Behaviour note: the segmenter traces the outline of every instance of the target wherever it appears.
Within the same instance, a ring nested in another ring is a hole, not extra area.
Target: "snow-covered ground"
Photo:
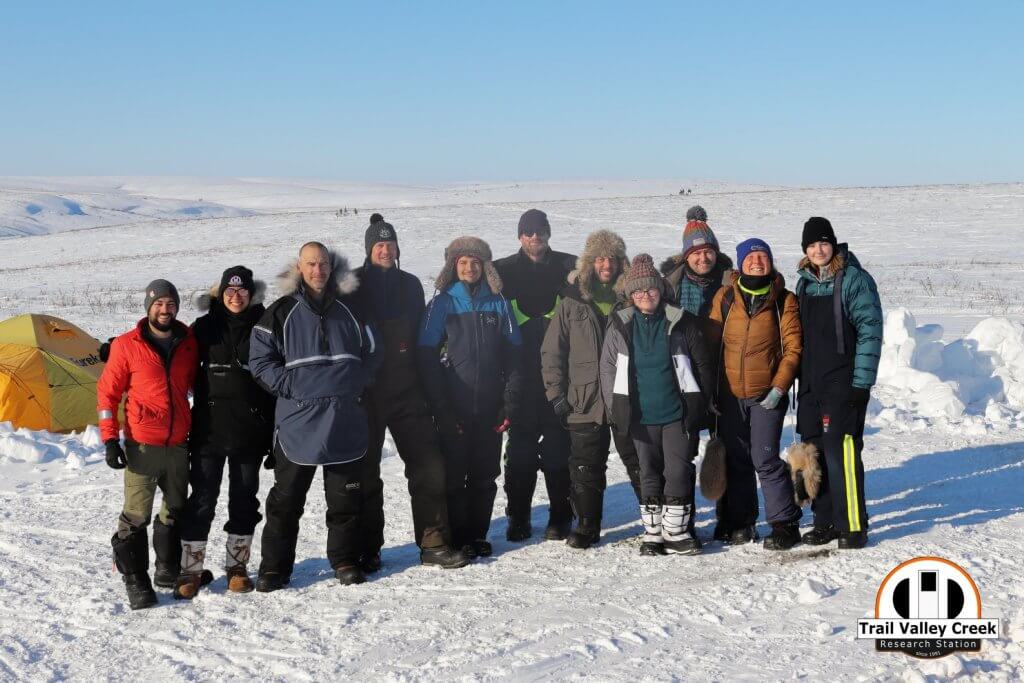
[[[866,434],[865,463],[872,544],[860,552],[802,548],[780,555],[753,545],[728,549],[712,542],[698,558],[639,558],[637,516],[622,466],[612,456],[604,540],[593,552],[578,553],[558,543],[507,544],[500,491],[491,534],[496,556],[456,572],[418,567],[401,460],[384,460],[387,517],[385,569],[365,586],[338,588],[324,558],[323,497],[310,493],[292,587],[274,594],[230,595],[220,579],[191,604],[173,602],[165,591],[159,608],[130,614],[117,575],[110,572],[109,541],[120,499],[120,476],[105,467],[96,431],[74,436],[0,431],[0,679],[110,678],[319,680],[344,676],[379,679],[444,678],[538,678],[776,680],[914,680],[964,677],[1018,680],[1024,677],[1024,586],[1015,572],[1024,548],[1024,302],[1024,257],[1013,249],[1024,224],[1024,185],[820,189],[755,187],[693,181],[468,184],[436,189],[268,180],[0,178],[0,228],[13,210],[5,198],[38,194],[103,208],[135,195],[172,206],[203,200],[230,213],[199,221],[163,213],[97,228],[36,212],[40,235],[0,240],[0,319],[28,311],[61,315],[101,338],[123,331],[142,315],[140,288],[153,277],[170,277],[185,294],[204,289],[228,266],[243,262],[269,281],[304,240],[319,239],[360,261],[368,212],[380,208],[398,230],[404,268],[421,276],[429,293],[447,242],[457,234],[478,234],[501,256],[516,248],[515,220],[530,205],[547,211],[554,227],[553,247],[576,252],[591,229],[619,230],[633,254],[648,250],[658,260],[679,250],[683,213],[699,201],[727,252],[751,234],[767,238],[786,277],[796,268],[801,224],[810,215],[826,215],[878,281],[887,314],[884,357]],[[918,555],[941,555],[966,567],[981,589],[985,615],[1003,618],[1004,639],[986,643],[982,652],[926,662],[874,651],[871,642],[854,640],[856,619],[870,614],[879,582],[897,564]],[[710,537],[713,507],[701,498],[698,533]],[[534,527],[544,526],[543,493],[538,493]],[[359,215],[335,216],[341,206],[359,207]],[[694,195],[678,197],[679,187],[694,187]]]

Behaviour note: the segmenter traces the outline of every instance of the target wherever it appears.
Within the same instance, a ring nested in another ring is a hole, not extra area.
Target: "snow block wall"
[[[1006,429],[1024,421],[1024,325],[1002,318],[983,319],[967,336],[948,343],[942,342],[943,330],[941,325],[917,326],[913,314],[902,307],[889,312],[885,318],[884,341],[875,394],[881,408],[873,418],[875,425],[918,429],[930,426],[953,425],[969,434]]]

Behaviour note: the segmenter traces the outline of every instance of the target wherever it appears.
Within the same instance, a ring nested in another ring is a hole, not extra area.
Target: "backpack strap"
[[[845,355],[845,321],[843,313],[842,298],[842,286],[845,272],[845,268],[836,273],[833,285],[833,310],[837,349],[839,355]]]

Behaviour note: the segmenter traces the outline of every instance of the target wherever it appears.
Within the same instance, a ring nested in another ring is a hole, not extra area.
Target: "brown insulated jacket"
[[[770,292],[753,316],[748,316],[745,303],[736,277],[732,283],[733,300],[723,321],[722,301],[731,287],[723,287],[715,294],[710,313],[710,319],[722,325],[714,329],[722,334],[721,339],[712,339],[719,347],[722,360],[719,384],[737,398],[762,398],[773,386],[785,392],[791,387],[798,372],[802,347],[801,327],[797,297],[786,289],[783,275],[776,273]],[[776,304],[781,299],[782,307]]]

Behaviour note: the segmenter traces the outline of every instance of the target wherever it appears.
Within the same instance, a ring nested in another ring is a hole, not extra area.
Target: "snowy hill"
[[[361,262],[367,214],[378,207],[398,229],[403,268],[420,276],[429,295],[446,244],[457,234],[481,235],[499,257],[516,249],[515,220],[532,205],[549,213],[555,249],[578,252],[588,232],[602,227],[620,231],[633,254],[648,250],[657,261],[679,251],[685,209],[701,202],[726,253],[752,234],[769,240],[781,271],[794,282],[802,222],[812,215],[826,215],[877,281],[887,315],[883,356],[865,437],[866,488],[872,544],[860,552],[802,548],[782,554],[710,543],[701,557],[639,558],[637,512],[620,462],[611,456],[603,543],[586,554],[535,539],[523,546],[504,542],[503,494],[500,490],[491,531],[496,556],[452,572],[418,566],[402,462],[391,456],[384,461],[387,526],[383,571],[364,586],[339,588],[324,558],[323,499],[314,483],[302,528],[293,585],[277,594],[228,595],[221,577],[192,604],[174,603],[165,591],[160,608],[129,614],[118,577],[110,572],[109,540],[121,495],[120,476],[105,467],[97,432],[69,436],[0,430],[0,679],[107,678],[313,680],[348,677],[394,680],[588,677],[603,680],[919,680],[1024,678],[1024,586],[1015,572],[1024,546],[1024,337],[1024,259],[1012,240],[1024,232],[1024,184],[885,188],[781,188],[688,181],[468,184],[429,188],[266,179],[0,179],[0,228],[20,210],[40,228],[0,242],[0,319],[30,311],[62,315],[100,339],[125,330],[142,316],[141,287],[154,276],[170,277],[186,295],[205,289],[228,266],[243,262],[269,282],[305,240],[319,239]],[[921,554],[945,557],[968,569],[981,590],[986,615],[1003,619],[1004,636],[979,652],[928,662],[875,652],[870,642],[854,640],[856,619],[871,612],[879,582],[896,564]],[[173,212],[198,206],[240,212],[197,221]],[[708,541],[713,524],[713,505],[699,498],[698,533]],[[86,223],[86,218],[107,210],[133,216],[112,227]],[[222,559],[220,522],[215,520],[210,567]],[[540,491],[533,526],[546,523]],[[341,206],[359,208],[359,215],[336,216]],[[191,322],[197,312],[186,303],[181,318]],[[783,434],[784,446],[793,439],[791,418]],[[226,487],[217,520],[226,518]],[[264,472],[261,497],[272,479]]]

